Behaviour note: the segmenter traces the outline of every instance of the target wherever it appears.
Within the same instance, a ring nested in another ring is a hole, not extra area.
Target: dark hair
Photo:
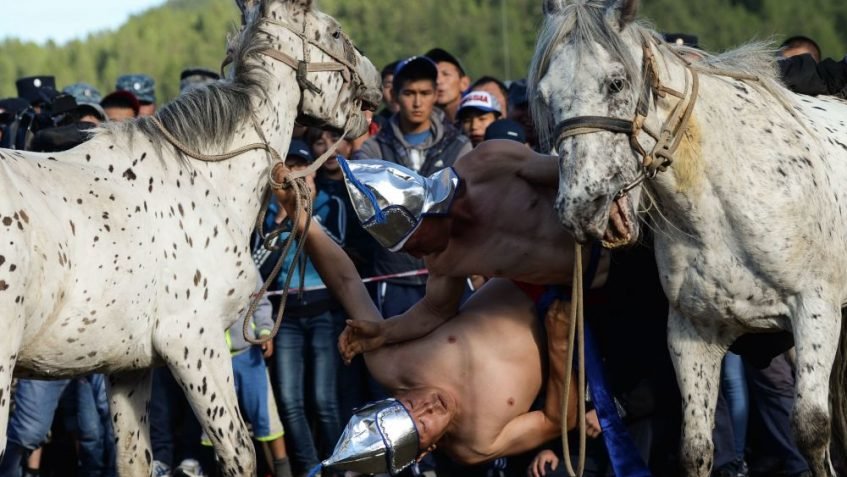
[[[323,129],[315,127],[308,127],[305,134],[304,134],[303,138],[310,148],[311,149],[315,142],[321,139],[323,133]]]
[[[396,60],[388,64],[382,68],[380,75],[382,79],[389,75],[393,75],[396,67],[399,64],[400,60]]]
[[[802,47],[806,47],[811,48],[814,52],[812,55],[816,61],[820,61],[821,55],[821,50],[818,44],[811,38],[801,35],[796,35],[788,38],[780,45],[780,49]]]
[[[478,87],[485,84],[492,83],[496,84],[500,90],[504,97],[508,98],[508,89],[504,83],[497,78],[492,76],[483,76],[475,81],[471,86],[469,90],[474,90]]]

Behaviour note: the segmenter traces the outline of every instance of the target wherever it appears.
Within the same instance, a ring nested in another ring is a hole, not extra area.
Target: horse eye
[[[608,88],[610,93],[614,94],[619,93],[623,90],[625,85],[624,80],[620,79],[613,79],[609,84]]]
[[[341,36],[341,31],[339,30],[337,30],[332,33],[332,37],[335,39],[339,39]]]

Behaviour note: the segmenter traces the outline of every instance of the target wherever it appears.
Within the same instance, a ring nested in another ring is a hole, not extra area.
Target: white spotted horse
[[[119,474],[123,476],[150,476],[151,454],[147,424],[152,366],[167,365],[185,392],[206,434],[211,438],[224,476],[252,476],[256,464],[252,444],[238,409],[224,330],[246,309],[257,279],[248,240],[268,189],[269,170],[289,146],[295,119],[348,131],[351,137],[363,134],[368,126],[361,109],[372,109],[380,97],[378,71],[359,53],[334,19],[314,9],[311,0],[268,0],[247,4],[238,1],[245,23],[228,45],[228,59],[233,65],[222,81],[185,94],[163,108],[154,118],[107,125],[84,144],[67,152],[49,155],[0,149],[0,369],[0,429],[8,423],[10,385],[13,375],[59,379],[98,371],[110,374],[110,402],[117,442]],[[191,157],[213,157],[235,151],[228,160],[196,160]],[[2,433],[0,445],[5,450],[6,434]]]
[[[717,56],[664,43],[657,33],[634,21],[638,0],[545,0],[545,19],[530,72],[531,97],[538,128],[558,150],[561,179],[556,206],[560,220],[578,241],[601,240],[610,247],[632,244],[639,239],[639,218],[649,214],[661,280],[670,303],[668,341],[684,403],[681,461],[686,476],[706,477],[711,472],[713,448],[711,439],[722,357],[734,340],[745,333],[791,332],[796,348],[796,388],[792,422],[796,439],[815,477],[833,476],[829,441],[834,427],[838,451],[844,451],[845,410],[845,326],[840,312],[847,298],[847,103],[831,97],[800,97],[787,91],[777,77],[773,50],[756,43]]]

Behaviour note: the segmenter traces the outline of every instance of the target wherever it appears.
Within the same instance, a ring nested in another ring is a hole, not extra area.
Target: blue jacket
[[[346,233],[347,209],[343,198],[336,197],[319,190],[313,205],[313,220],[311,226],[319,226],[338,243],[343,246],[343,239]],[[293,276],[290,288],[300,288],[302,283],[303,288],[324,287],[324,283],[306,254],[300,256],[297,263],[293,263],[296,243],[284,259],[280,274],[269,289],[274,291],[283,289],[286,277],[285,272],[293,266]],[[309,317],[331,309],[340,308],[326,287],[318,290],[303,292],[302,297],[297,293],[289,293],[285,314],[292,317]],[[264,225],[266,232],[275,229],[274,220],[279,211],[279,205],[274,198],[270,204]],[[261,276],[266,277],[277,261],[280,251],[268,255],[260,266]],[[279,245],[284,244],[290,234],[284,231],[279,238]],[[271,301],[278,305],[278,297]]]

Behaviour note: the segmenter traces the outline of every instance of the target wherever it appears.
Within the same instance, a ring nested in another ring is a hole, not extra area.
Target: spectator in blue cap
[[[104,109],[100,104],[103,98],[101,93],[93,86],[87,83],[79,82],[67,86],[63,89],[63,93],[73,96],[77,104],[77,106],[74,111],[78,116],[78,120],[95,124],[97,124],[108,119]]]
[[[527,144],[526,135],[523,127],[518,123],[509,119],[501,119],[490,124],[486,130],[484,138],[485,141],[499,139],[508,140],[512,140],[520,143]]]
[[[138,113],[139,117],[154,115],[156,109],[155,82],[151,76],[144,74],[129,74],[120,76],[117,80],[115,89],[119,91],[127,91],[133,94],[137,99],[140,105]]]

